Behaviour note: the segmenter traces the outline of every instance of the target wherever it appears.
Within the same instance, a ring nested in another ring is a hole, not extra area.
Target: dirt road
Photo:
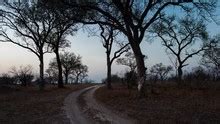
[[[72,94],[68,95],[64,102],[64,110],[68,119],[70,119],[70,123],[73,124],[93,124],[104,123],[109,124],[107,123],[114,124],[131,124],[135,122],[124,116],[120,115],[117,114],[108,109],[103,105],[95,100],[94,95],[95,90],[99,88],[101,86],[99,85],[95,86],[89,87],[79,91],[71,93]],[[80,106],[78,100],[82,98],[85,103],[85,105],[82,109],[82,106]]]

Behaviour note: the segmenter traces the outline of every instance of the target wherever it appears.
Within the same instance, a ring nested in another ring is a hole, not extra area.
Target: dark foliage
[[[2,74],[0,78],[0,86],[3,85],[10,85],[14,84],[15,78],[10,76],[9,74]]]

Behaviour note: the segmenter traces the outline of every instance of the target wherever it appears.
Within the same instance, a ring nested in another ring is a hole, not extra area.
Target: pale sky
[[[88,37],[88,33],[84,32],[81,30],[74,36],[68,37],[68,38],[71,42],[71,48],[66,49],[66,51],[75,52],[73,53],[78,54],[82,56],[83,65],[84,64],[86,64],[89,68],[89,79],[91,79],[97,82],[98,82],[102,81],[100,80],[106,77],[106,61],[105,50],[102,45],[100,41],[100,38],[96,37]],[[17,46],[10,43],[4,43],[0,42],[0,73],[7,73],[9,69],[13,66],[27,65],[31,65],[34,67],[34,71],[37,75],[38,74],[39,66],[39,62],[37,57],[32,53],[27,50]],[[142,46],[142,50],[144,54],[148,56],[148,58],[146,62],[148,68],[157,63],[161,62],[166,65],[171,65],[171,63],[166,53],[165,52],[165,48],[161,46],[161,42],[157,41],[152,42],[154,43],[149,43],[145,41],[141,44]],[[126,68],[124,66],[118,65],[117,66],[114,62],[112,69],[112,74],[118,73],[116,74],[122,75],[124,71],[125,73]],[[208,30],[211,35],[215,34],[220,33],[220,27],[213,23],[212,23],[208,25]],[[55,57],[54,54],[46,54],[44,59],[45,63],[45,69],[47,69],[48,65],[49,62],[51,58]],[[199,61],[198,57],[195,57],[190,60],[190,66],[185,68],[185,69],[189,69],[191,67],[196,65]],[[217,13],[220,18],[220,10],[218,7]]]

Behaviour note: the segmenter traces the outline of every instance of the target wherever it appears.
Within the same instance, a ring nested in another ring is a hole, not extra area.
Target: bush
[[[14,84],[15,79],[8,74],[2,74],[0,78],[0,85],[10,85]]]
[[[116,75],[111,75],[111,83],[122,83],[122,78],[115,74]],[[107,81],[106,77],[105,79],[102,80],[102,83],[108,82]]]
[[[133,71],[132,71],[125,73],[124,79],[126,82],[128,89],[132,88],[132,87],[137,85],[137,73]]]
[[[210,87],[211,82],[210,84],[212,77],[211,79],[211,75],[208,74],[203,68],[199,66],[199,67],[194,68],[192,72],[189,73],[184,76],[184,81],[182,82],[186,85],[189,85],[194,88],[206,88]]]

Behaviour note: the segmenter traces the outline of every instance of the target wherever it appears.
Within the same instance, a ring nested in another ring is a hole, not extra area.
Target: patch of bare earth
[[[56,86],[50,85],[46,86],[45,90],[44,91],[40,91],[39,92],[38,87],[23,87],[5,88],[7,87],[0,88],[0,124],[11,123],[21,124],[25,123],[29,124],[30,123],[45,123],[49,124],[64,123],[69,123],[69,122],[68,118],[67,120],[62,109],[64,98],[70,93],[74,91],[82,89],[86,87],[91,86],[90,84],[81,84],[79,85],[68,85],[64,88],[60,89]]]
[[[79,105],[81,111],[85,114],[86,114],[86,115],[90,121],[92,123],[103,124],[101,123],[109,124],[111,123],[106,120],[102,118],[104,117],[100,116],[98,116],[100,112],[99,111],[88,106],[88,104],[86,100],[85,101],[86,93],[89,91],[87,91],[83,93],[79,96],[77,101]]]
[[[134,90],[129,90],[124,86],[113,86],[113,90],[109,90],[104,87],[99,88],[95,93],[95,96],[97,100],[105,104],[109,108],[115,111],[115,112],[122,113],[127,115],[131,118],[138,120],[138,123],[170,123],[168,124],[176,123],[180,124],[184,123],[189,124],[189,123],[210,124],[220,124],[220,91],[216,89],[217,90],[209,89],[199,89],[201,90],[195,89],[185,88],[169,87],[159,86],[155,87],[157,91],[157,94],[149,94],[145,98],[141,100],[137,98],[137,90],[133,89]]]
[[[99,102],[94,98],[94,95],[95,91],[101,86],[97,86],[90,89],[83,93],[78,97],[78,102],[80,106],[82,112],[87,115],[87,117],[90,121],[90,123],[89,124],[93,123],[96,124],[131,124],[135,123],[135,121],[121,114],[114,113],[111,109],[106,108],[104,105]]]

